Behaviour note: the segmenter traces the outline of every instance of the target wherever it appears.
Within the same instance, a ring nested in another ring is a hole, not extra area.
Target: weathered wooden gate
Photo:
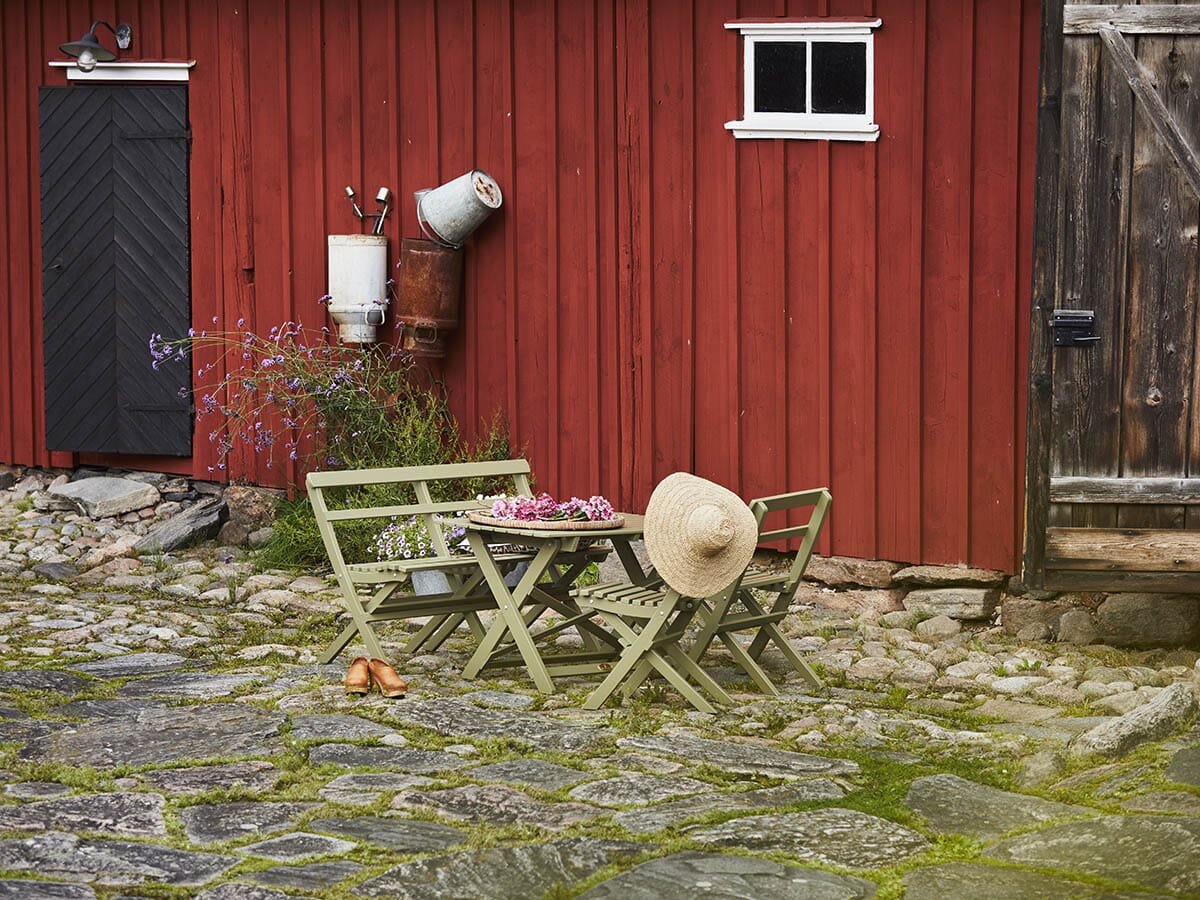
[[[101,86],[42,87],[39,92],[43,268],[43,309],[47,445],[49,449],[188,456],[192,449],[189,365],[173,364],[154,369],[147,344],[152,333],[179,338],[191,323],[189,233],[189,142],[186,88],[181,86]]]
[[[1200,5],[1101,6],[1050,1],[1045,5],[1040,101],[1025,520],[1025,580],[1052,589],[1200,591],[1200,356],[1197,352],[1198,232],[1200,225]]]

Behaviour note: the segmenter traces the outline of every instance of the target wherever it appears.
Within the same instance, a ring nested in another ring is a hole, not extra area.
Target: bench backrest
[[[322,538],[335,571],[340,571],[345,562],[335,530],[335,523],[360,520],[420,517],[424,522],[437,557],[449,557],[451,553],[443,528],[447,520],[462,517],[467,511],[485,506],[467,486],[480,480],[507,482],[506,493],[530,496],[530,464],[524,459],[507,460],[436,465],[318,472],[309,473],[306,480],[308,493]],[[434,491],[443,496],[456,493],[448,490],[448,482],[464,482],[462,493],[450,499],[434,499]]]

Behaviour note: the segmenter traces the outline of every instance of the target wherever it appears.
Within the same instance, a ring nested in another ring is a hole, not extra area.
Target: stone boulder
[[[155,505],[160,501],[159,492],[153,486],[122,478],[104,477],[94,477],[51,487],[49,491],[51,495],[70,501],[80,512],[93,519],[114,517]]]
[[[228,508],[228,520],[244,527],[248,533],[272,524],[275,518],[276,507],[279,500],[279,493],[262,488],[244,485],[231,485],[225,488],[223,496]]]
[[[855,618],[861,618],[870,622],[878,621],[881,615],[903,609],[904,590],[873,589],[836,591],[810,584],[801,584],[793,600],[793,604],[811,604],[844,612]]]
[[[1094,755],[1110,758],[1117,758],[1125,755],[1143,743],[1163,739],[1178,729],[1197,712],[1198,704],[1191,685],[1178,683],[1163,689],[1153,700],[1115,719],[1103,723],[1077,737],[1068,747],[1068,755],[1079,758]]]
[[[1086,816],[1094,814],[1089,808],[1055,802],[1032,796],[1005,791],[976,783],[951,774],[938,774],[917,779],[912,784],[904,802],[907,807],[922,816],[938,831],[948,833],[962,833],[981,840],[991,840],[1008,831],[1059,818]]]
[[[904,598],[903,605],[905,609],[929,617],[943,615],[958,620],[976,621],[989,619],[994,613],[999,601],[999,590],[968,587],[946,587],[947,588],[913,590]]]
[[[892,574],[901,568],[899,564],[882,560],[866,559],[851,557],[830,557],[812,556],[805,572],[805,578],[833,587],[849,587],[858,586],[874,588],[887,588],[892,586]]]
[[[1070,603],[1056,600],[1040,600],[1025,596],[1004,595],[1002,599],[1001,608],[1001,623],[1005,631],[1010,634],[1016,634],[1029,625],[1038,624],[1047,626],[1052,633],[1057,633],[1059,622],[1064,614],[1073,608]]]
[[[228,513],[224,500],[211,498],[157,524],[143,537],[134,544],[134,551],[138,553],[164,552],[189,545],[215,536]]]
[[[1193,644],[1200,640],[1200,598],[1189,595],[1142,593],[1120,593],[1111,595],[1096,609],[1096,618],[1101,638],[1110,645],[1124,647],[1180,646]]]
[[[999,588],[1009,579],[1007,574],[999,571],[963,566],[916,565],[907,567],[895,572],[892,576],[893,583],[926,587],[939,587],[970,586]]]
[[[1058,627],[1058,638],[1060,642],[1081,645],[1087,645],[1100,641],[1100,632],[1092,616],[1086,609],[1072,609],[1063,613],[1059,620]]]

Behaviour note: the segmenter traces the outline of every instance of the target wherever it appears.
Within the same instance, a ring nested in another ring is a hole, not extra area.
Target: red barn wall
[[[657,480],[676,469],[692,470],[753,496],[825,483],[836,498],[823,550],[847,555],[1015,568],[1019,541],[1039,16],[1036,0],[814,0],[789,2],[502,0],[147,0],[111,2],[0,0],[3,136],[0,155],[0,461],[42,465],[119,460],[47,452],[43,441],[36,87],[67,82],[45,64],[96,18],[133,23],[136,43],[125,59],[191,59],[193,305],[196,327],[242,318],[261,331],[289,318],[318,322],[325,281],[325,234],[356,231],[341,188],[351,183],[368,197],[387,184],[402,203],[385,230],[391,239],[419,236],[411,194],[479,166],[500,181],[506,204],[469,243],[463,324],[443,365],[454,408],[468,431],[500,409],[534,465],[540,486],[555,493],[603,492],[625,508],[641,508]],[[741,115],[741,39],[722,24],[739,16],[880,16],[875,45],[877,143],[735,140],[722,124]],[[214,453],[200,427],[192,460],[125,460],[208,476]],[[282,474],[246,454],[234,460],[232,475],[275,484]]]

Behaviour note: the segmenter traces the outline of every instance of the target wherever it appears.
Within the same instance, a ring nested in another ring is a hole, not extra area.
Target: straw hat
[[[647,553],[658,574],[674,589],[684,596],[702,598],[717,594],[742,573],[752,558],[757,539],[757,526],[753,513],[737,495],[721,486],[689,473],[677,472],[662,480],[652,493],[645,513],[644,532]]]

